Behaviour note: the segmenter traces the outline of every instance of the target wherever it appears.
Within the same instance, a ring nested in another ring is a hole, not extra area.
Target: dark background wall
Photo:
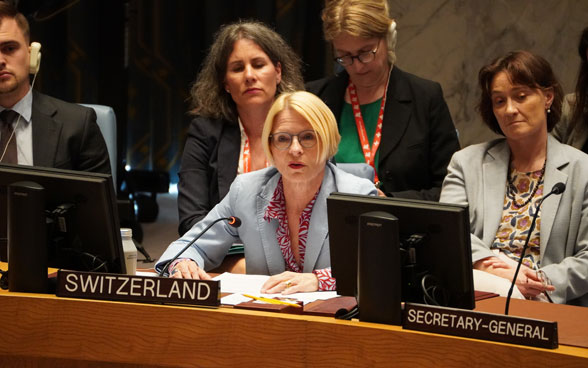
[[[114,107],[119,123],[119,158],[134,168],[169,171],[174,182],[189,121],[187,100],[189,88],[216,31],[222,24],[242,18],[254,18],[270,24],[292,45],[305,62],[305,79],[313,80],[331,72],[330,49],[323,41],[320,18],[323,0],[17,0],[24,13],[31,15],[32,39],[42,42],[43,61],[36,88],[68,101],[105,104]],[[391,14],[398,23],[397,67],[417,75],[440,82],[463,146],[491,139],[495,136],[483,125],[475,108],[479,93],[477,73],[481,66],[511,50],[527,49],[543,56],[550,62],[567,93],[572,92],[578,69],[577,42],[582,29],[588,25],[588,0],[518,0],[498,1],[476,0],[389,0]]]
[[[222,24],[242,19],[257,19],[265,22],[277,30],[293,47],[305,62],[304,77],[310,80],[324,76],[326,62],[320,20],[321,0],[201,0],[89,0],[67,1],[63,0],[21,1],[18,5],[21,11],[27,15],[31,24],[31,39],[42,44],[42,65],[34,88],[67,101],[109,105],[114,108],[118,122],[119,172],[127,165],[133,168],[168,171],[175,182],[190,117],[187,113],[189,88],[212,41],[214,34]]]

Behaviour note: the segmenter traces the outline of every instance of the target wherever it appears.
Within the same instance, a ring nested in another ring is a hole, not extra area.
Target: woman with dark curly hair
[[[179,233],[183,234],[204,217],[227,193],[236,175],[267,167],[261,140],[261,134],[267,113],[278,94],[303,89],[300,59],[279,34],[262,23],[254,21],[240,21],[222,27],[218,32],[191,90],[192,113],[196,115],[189,128],[179,173],[178,195]]]

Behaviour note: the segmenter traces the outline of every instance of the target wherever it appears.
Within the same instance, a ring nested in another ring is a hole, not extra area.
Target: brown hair
[[[281,81],[277,87],[276,94],[304,89],[300,59],[280,35],[261,22],[251,21],[239,21],[234,23],[222,26],[220,30],[216,33],[214,41],[203,63],[201,70],[191,88],[191,101],[192,113],[211,118],[222,118],[232,121],[237,121],[236,105],[230,94],[226,93],[224,86],[228,59],[233,50],[234,43],[241,39],[248,39],[257,44],[267,55],[274,65],[281,64]]]
[[[551,131],[560,118],[562,109],[563,91],[560,84],[555,76],[549,63],[542,57],[527,51],[521,50],[510,52],[502,57],[496,59],[489,64],[480,69],[478,77],[481,94],[478,106],[478,109],[485,124],[493,131],[498,134],[504,135],[494,114],[491,95],[491,89],[492,83],[496,75],[501,72],[505,72],[512,83],[526,86],[544,91],[549,89],[553,90],[554,98],[550,108],[550,112],[547,116],[547,130]]]
[[[26,18],[23,14],[18,11],[16,7],[9,3],[4,1],[0,1],[0,25],[4,18],[11,18],[15,20],[18,26],[21,30],[27,44],[30,43],[30,29],[29,24]]]

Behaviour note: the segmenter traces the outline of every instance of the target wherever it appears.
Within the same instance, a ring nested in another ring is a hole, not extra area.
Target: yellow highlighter
[[[286,305],[296,307],[301,307],[301,305],[294,303],[284,301],[276,299],[263,297],[254,296],[246,294],[242,294],[243,296],[256,300],[271,304],[275,304]]]

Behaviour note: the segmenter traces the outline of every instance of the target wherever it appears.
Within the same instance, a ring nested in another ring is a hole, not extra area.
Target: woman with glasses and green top
[[[332,43],[336,62],[345,69],[332,77],[308,83],[307,90],[317,95],[329,106],[336,117],[342,138],[335,162],[365,162],[373,166],[376,172],[376,181],[386,195],[408,198],[438,200],[441,186],[449,162],[453,153],[459,149],[458,137],[439,83],[422,79],[401,70],[395,65],[396,22],[389,17],[387,0],[327,0],[322,16],[325,39]]]
[[[281,94],[272,105],[267,115],[261,136],[264,151],[270,167],[237,176],[223,200],[212,209],[204,219],[196,224],[181,238],[170,245],[156,265],[159,272],[165,266],[172,278],[209,278],[207,271],[216,267],[222,262],[231,245],[240,239],[244,246],[247,274],[272,275],[263,287],[261,292],[285,294],[321,290],[335,290],[335,281],[331,275],[326,199],[333,192],[339,192],[374,195],[378,193],[372,181],[354,176],[339,169],[328,161],[337,151],[340,139],[335,118],[329,108],[316,96],[307,92],[299,91]],[[217,223],[206,232],[177,261],[167,264],[173,257],[208,226],[219,218],[239,217],[243,223],[237,229],[224,222]]]

